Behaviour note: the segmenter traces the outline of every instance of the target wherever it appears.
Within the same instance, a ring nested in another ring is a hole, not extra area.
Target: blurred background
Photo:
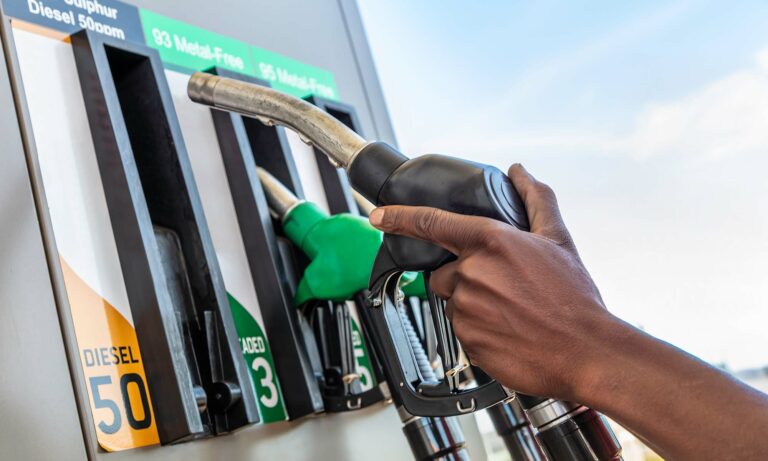
[[[455,1],[360,0],[360,7],[400,146],[406,153],[452,153],[505,168],[518,161],[557,192],[564,217],[609,308],[615,314],[654,335],[732,373],[756,387],[768,391],[768,204],[768,8],[765,2],[680,1],[676,2],[513,2],[501,0],[471,3]],[[627,460],[657,459],[626,432],[621,432]],[[500,441],[497,459],[505,459]]]

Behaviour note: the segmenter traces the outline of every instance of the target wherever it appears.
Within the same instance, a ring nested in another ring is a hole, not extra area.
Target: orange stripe
[[[25,21],[16,19],[12,19],[11,22],[13,28],[30,32],[57,40],[69,43],[70,41],[70,35],[66,33],[57,31],[49,28]]]
[[[159,439],[147,386],[149,385],[143,365],[143,359],[134,328],[120,312],[90,286],[60,256],[60,261],[82,364],[90,399],[92,413],[97,429],[97,436],[100,447],[110,452],[157,444]],[[128,400],[135,418],[141,420],[151,417],[152,423],[145,429],[135,430],[128,424],[127,411],[121,389],[121,377],[127,373],[138,374],[146,389],[150,415],[144,414],[137,386],[133,385],[126,390],[132,394]],[[94,390],[91,386],[91,378],[108,378],[110,382],[101,384],[98,391],[101,399],[109,399],[119,407],[121,423],[119,431],[107,434],[98,428],[98,423],[113,424],[115,417],[113,413],[102,406],[96,407],[93,398]],[[112,361],[112,354],[121,351],[128,360],[121,360],[120,364],[102,364],[102,349],[107,357],[107,361]]]

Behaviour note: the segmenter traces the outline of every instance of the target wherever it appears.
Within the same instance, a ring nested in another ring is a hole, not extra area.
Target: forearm
[[[765,459],[768,454],[768,397],[722,372],[668,344],[652,337],[619,320],[611,319],[599,335],[602,345],[587,368],[585,383],[578,391],[577,399],[604,413],[652,444],[664,458],[674,460],[703,459],[729,459],[750,460]]]

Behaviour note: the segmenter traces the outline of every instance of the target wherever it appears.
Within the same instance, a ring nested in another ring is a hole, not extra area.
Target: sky
[[[734,370],[768,365],[768,24],[768,3],[757,1],[733,2],[700,1],[656,2],[524,2],[497,0],[470,3],[453,0],[358,0],[399,146],[410,155],[435,152],[456,155],[505,168],[520,161],[531,173],[554,188],[573,237],[610,310],[627,321],[710,362]]]

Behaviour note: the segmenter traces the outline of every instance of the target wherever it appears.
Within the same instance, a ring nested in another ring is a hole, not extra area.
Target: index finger
[[[501,223],[485,217],[471,216],[448,212],[437,208],[394,205],[377,208],[371,212],[369,217],[371,225],[385,232],[416,238],[434,243],[457,255],[468,248],[482,245],[487,239],[487,232],[491,226],[496,226]]]

